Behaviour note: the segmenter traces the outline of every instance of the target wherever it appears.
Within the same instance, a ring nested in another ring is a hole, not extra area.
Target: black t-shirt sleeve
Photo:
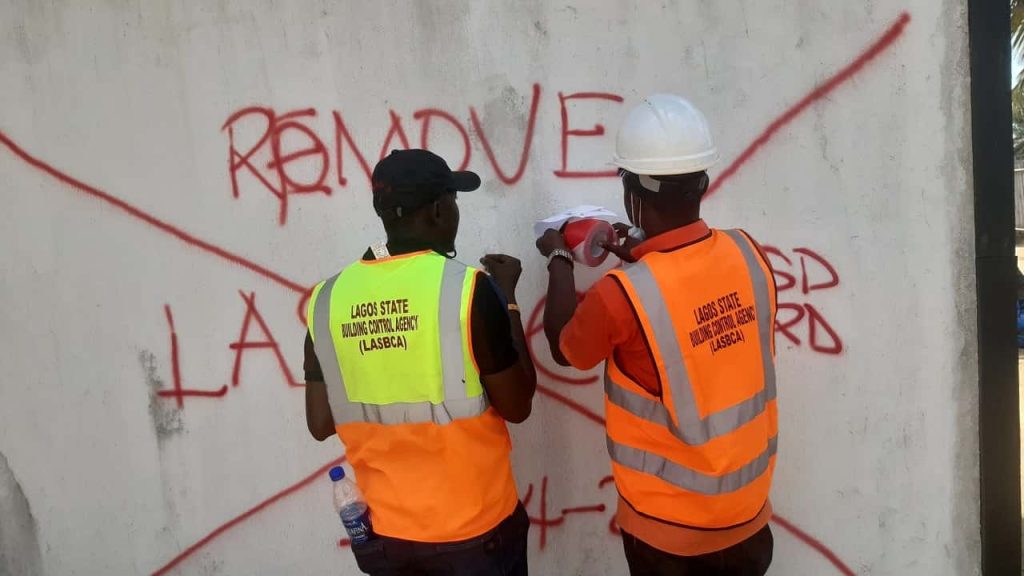
[[[305,375],[305,382],[323,382],[324,378],[322,370],[318,359],[316,355],[312,339],[308,329],[304,344],[304,362],[303,366]]]
[[[493,283],[489,276],[482,272],[477,272],[473,300],[471,304],[471,331],[474,357],[481,375],[489,375],[498,373],[514,365],[520,359],[512,338],[511,325],[505,297]]]

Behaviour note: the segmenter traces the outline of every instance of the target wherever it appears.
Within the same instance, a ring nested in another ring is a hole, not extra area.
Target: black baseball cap
[[[443,158],[429,151],[420,149],[394,150],[377,164],[372,175],[373,203],[376,213],[383,218],[393,218],[400,217],[435,201],[450,192],[466,192],[476,190],[481,185],[481,179],[476,173],[469,171],[452,171]]]

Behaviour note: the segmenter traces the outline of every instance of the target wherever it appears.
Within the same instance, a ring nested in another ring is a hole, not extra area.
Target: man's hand
[[[563,234],[559,231],[554,229],[549,229],[536,241],[536,246],[542,256],[547,257],[556,249],[568,250]]]
[[[508,299],[510,303],[514,302],[516,288],[522,272],[522,266],[520,260],[512,256],[501,254],[489,254],[480,259],[480,261],[486,272],[491,276],[495,283]]]
[[[607,250],[624,262],[631,263],[637,260],[632,254],[632,250],[642,242],[629,235],[630,225],[622,223],[617,223],[613,225],[618,237],[619,242],[615,243],[603,243],[599,245]]]
[[[513,342],[519,357],[518,362],[499,373],[481,376],[481,381],[493,406],[504,419],[513,423],[522,423],[532,412],[532,400],[536,387],[536,373],[527,344],[519,308],[510,306],[508,311]],[[480,261],[496,286],[503,293],[509,304],[515,304],[515,292],[522,270],[521,263],[517,258],[502,254],[487,254]]]

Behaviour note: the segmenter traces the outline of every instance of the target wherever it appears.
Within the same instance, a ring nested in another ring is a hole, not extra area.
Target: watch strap
[[[573,256],[572,253],[567,250],[559,248],[556,248],[549,254],[548,259],[548,266],[556,258],[563,258],[567,260],[572,264],[574,264]]]

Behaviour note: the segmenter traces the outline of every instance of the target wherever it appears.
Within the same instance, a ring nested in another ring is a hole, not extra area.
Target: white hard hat
[[[632,109],[626,117],[618,132],[613,164],[630,172],[642,175],[661,175],[684,174],[704,171],[716,163],[720,157],[712,139],[707,119],[692,103],[678,96],[667,94],[654,94]]]

